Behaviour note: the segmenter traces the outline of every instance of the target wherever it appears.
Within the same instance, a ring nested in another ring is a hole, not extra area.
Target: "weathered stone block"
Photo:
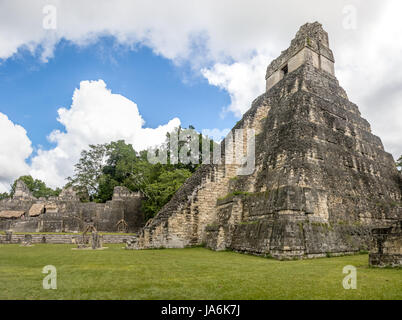
[[[370,251],[369,258],[369,262],[371,266],[378,267],[402,267],[402,220],[387,228],[377,228],[372,230],[372,235]]]

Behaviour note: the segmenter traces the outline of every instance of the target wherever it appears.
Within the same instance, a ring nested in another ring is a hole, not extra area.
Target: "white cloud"
[[[218,143],[219,143],[228,135],[231,130],[232,129],[226,128],[221,130],[216,128],[214,129],[203,129],[202,132],[203,136],[207,137]]]
[[[362,5],[360,0],[341,0],[331,4],[318,0],[307,0],[302,3],[296,3],[292,0],[277,1],[245,0],[207,0],[199,1],[177,0],[151,0],[147,1],[137,0],[118,0],[114,1],[104,0],[38,0],[34,1],[18,0],[2,0],[0,6],[0,58],[8,58],[24,45],[33,50],[40,48],[44,49],[44,58],[51,57],[53,45],[63,38],[79,45],[85,45],[94,41],[102,35],[114,35],[120,43],[128,45],[144,44],[165,57],[174,60],[190,59],[196,61],[223,62],[228,59],[240,60],[248,57],[256,50],[277,54],[283,48],[299,26],[307,21],[319,20],[338,33],[341,31],[343,15],[342,10],[345,5],[355,4],[359,6],[359,23],[372,22],[372,17],[377,15],[383,5],[373,0],[365,1]],[[57,9],[57,30],[43,30],[42,23],[46,16],[42,11],[45,5],[54,5]]]
[[[398,72],[402,63],[402,42],[396,40],[402,32],[402,21],[398,16],[402,6],[399,1],[389,0],[381,3],[380,7],[371,2],[350,1],[356,5],[357,19],[357,29],[349,30],[342,28],[344,17],[336,15],[336,9],[333,14],[324,13],[318,20],[324,23],[324,28],[329,32],[331,48],[334,52],[336,61],[335,66],[337,75],[341,85],[345,88],[349,95],[350,100],[358,104],[363,117],[371,123],[373,133],[381,137],[387,152],[391,152],[395,159],[402,154],[402,122],[400,118],[402,114],[402,73]],[[263,92],[265,83],[264,78],[267,65],[280,54],[279,46],[282,41],[277,41],[275,46],[271,41],[272,49],[267,46],[255,47],[256,53],[250,57],[244,57],[233,63],[216,63],[211,67],[202,69],[203,76],[207,78],[209,83],[227,91],[231,98],[231,104],[225,107],[224,111],[230,111],[239,116],[248,110],[253,99]],[[286,49],[297,31],[296,27],[290,36],[286,36],[284,31],[278,28],[271,33],[282,33],[288,42],[282,45],[281,50]],[[309,8],[314,7],[306,3],[302,4]],[[338,22],[330,19],[337,16]],[[305,16],[302,9],[300,17]],[[334,7],[342,8],[339,4]]]
[[[264,91],[266,66],[286,48],[300,26],[306,22],[320,21],[328,32],[336,60],[336,72],[341,84],[347,91],[351,100],[358,104],[363,115],[372,124],[373,132],[381,137],[387,150],[396,157],[402,154],[402,125],[400,119],[402,112],[400,86],[402,82],[402,74],[399,70],[402,63],[402,43],[399,39],[402,32],[402,20],[398,15],[402,8],[401,2],[397,0],[380,1],[372,0],[344,0],[334,1],[308,0],[297,2],[293,0],[275,1],[245,0],[205,0],[201,1],[173,0],[158,1],[126,0],[109,1],[51,0],[2,0],[0,4],[0,60],[13,56],[21,48],[26,47],[45,61],[52,57],[54,47],[61,38],[81,46],[91,44],[103,35],[114,35],[120,44],[128,46],[146,45],[162,56],[178,63],[182,61],[188,62],[212,84],[227,91],[231,97],[231,104],[223,108],[239,116],[248,109],[253,99]],[[104,133],[105,120],[99,118],[92,108],[84,107],[86,122],[83,129],[74,123],[81,122],[82,107],[77,107],[77,111],[70,110],[60,112],[60,120],[66,127],[66,133],[53,132],[51,136],[57,144],[56,148],[49,151],[41,150],[34,160],[33,169],[39,176],[45,176],[46,171],[51,172],[53,184],[66,174],[67,162],[76,159],[69,154],[71,145],[76,151],[85,143],[122,135],[132,137],[128,135],[126,119],[122,117],[123,128],[113,128],[110,132]],[[57,29],[53,31],[42,29],[43,5],[54,4],[57,8]],[[158,130],[138,129],[141,117],[129,107],[129,103],[115,97],[121,109],[134,118],[138,137],[142,133],[154,133],[157,137],[164,128]],[[355,6],[357,15],[357,30],[344,29],[344,7]],[[81,105],[86,106],[85,97],[78,97]],[[98,92],[108,92],[105,88],[97,87]]]
[[[217,63],[210,69],[204,69],[200,72],[207,78],[209,83],[227,91],[230,95],[231,99],[231,104],[224,109],[224,112],[232,112],[239,117],[247,111],[250,107],[251,101],[261,94],[265,91],[265,82],[263,81],[268,60],[266,55],[262,54],[258,54],[246,62],[237,62],[230,64]]]
[[[8,191],[10,185],[15,177],[23,175],[28,173],[29,168],[25,161],[28,158],[32,151],[31,142],[27,136],[25,129],[19,125],[17,125],[10,121],[7,116],[0,112],[0,151],[1,149],[0,158],[0,192],[4,192]]]
[[[49,136],[49,140],[57,145],[52,150],[39,150],[37,155],[32,160],[31,172],[32,176],[44,180],[51,187],[62,186],[66,183],[65,178],[73,174],[73,165],[78,161],[81,151],[88,148],[88,144],[99,144],[122,139],[133,145],[134,149],[138,151],[143,150],[150,146],[160,144],[165,140],[166,134],[181,124],[178,118],[173,118],[169,123],[155,129],[143,127],[144,121],[139,113],[137,105],[132,101],[119,94],[113,94],[102,79],[97,81],[82,81],[79,88],[75,90],[71,107],[68,109],[62,108],[58,110],[58,120],[65,128],[65,132],[53,131]]]
[[[399,70],[402,63],[402,42],[397,40],[402,32],[402,21],[399,16],[402,6],[401,1],[387,1],[383,4],[382,9],[371,23],[362,24],[358,23],[358,28],[352,37],[337,45],[334,50],[338,61],[335,65],[339,80],[348,93],[350,100],[357,103],[362,114],[370,123],[374,134],[378,135],[383,141],[386,151],[391,152],[396,160],[402,153],[402,94],[401,90],[402,84],[402,74]]]

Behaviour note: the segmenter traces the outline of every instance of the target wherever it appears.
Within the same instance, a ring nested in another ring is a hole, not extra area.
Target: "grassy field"
[[[202,248],[133,251],[122,250],[123,245],[110,245],[106,251],[84,251],[72,250],[73,245],[56,245],[44,244],[31,247],[21,247],[17,245],[0,245],[0,299],[402,299],[402,269],[374,269],[368,267],[368,255],[361,255],[286,262],[229,252],[215,252]],[[46,290],[42,288],[42,281],[45,275],[41,273],[44,265],[54,265],[57,269],[57,290]],[[342,272],[345,265],[354,265],[357,269],[357,290],[343,290],[342,281],[345,276]]]

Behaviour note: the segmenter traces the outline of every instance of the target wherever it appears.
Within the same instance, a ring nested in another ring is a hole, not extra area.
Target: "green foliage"
[[[6,193],[0,193],[0,200],[2,200],[10,197],[10,195],[9,194],[5,192]]]
[[[11,188],[10,196],[12,197],[15,193],[15,192],[17,181],[23,181],[31,192],[34,197],[38,198],[43,197],[47,198],[51,196],[57,196],[60,194],[61,190],[62,189],[58,188],[54,190],[46,186],[46,184],[42,181],[37,179],[33,179],[33,177],[29,175],[25,175],[27,176],[22,176],[16,180],[14,182]]]
[[[119,186],[124,186],[133,191],[141,191],[143,183],[142,177],[144,161],[146,161],[143,156],[138,156],[132,146],[121,140],[116,142],[112,142],[106,146],[107,150],[106,154],[107,158],[104,166],[98,180],[98,191],[95,197],[96,201],[104,202],[111,199],[112,197],[114,187]]]
[[[72,186],[77,190],[81,191],[81,199],[85,199],[85,192],[89,195],[88,200],[98,202],[105,202],[112,199],[114,186],[123,186],[132,191],[141,191],[145,198],[141,206],[147,219],[151,218],[170,200],[173,195],[184,182],[192,173],[196,169],[196,165],[191,164],[152,164],[147,161],[147,151],[137,153],[130,144],[126,144],[123,140],[102,145],[91,145],[89,150],[82,152],[80,162],[74,167],[76,168],[74,177],[69,179]]]
[[[396,165],[399,171],[402,171],[402,156],[400,156],[396,163]]]
[[[176,168],[181,169],[186,169],[193,173],[199,166],[203,161],[202,156],[203,150],[203,146],[208,149],[208,142],[209,144],[209,150],[212,158],[212,154],[214,146],[218,147],[218,144],[212,140],[208,140],[200,134],[197,134],[193,126],[191,126],[187,129],[181,127],[175,128],[172,132],[167,134],[166,140],[164,144],[161,148],[163,150],[167,150],[168,164],[173,164]],[[171,142],[170,140],[171,136],[173,140],[179,140],[177,146],[178,154],[176,155],[171,154],[170,150],[174,150],[174,146],[171,146]],[[191,150],[194,141],[194,145],[198,145],[198,149],[190,154],[190,148]],[[187,161],[183,161],[187,157]],[[196,155],[198,150],[198,156]],[[187,162],[189,163],[182,163]]]
[[[68,178],[70,184],[79,194],[81,200],[104,202],[111,200],[114,187],[123,186],[132,191],[140,191],[145,197],[142,208],[147,219],[153,217],[171,198],[184,182],[198,167],[202,160],[202,148],[206,146],[212,154],[214,143],[194,131],[194,127],[190,126],[189,130],[179,127],[167,135],[165,143],[159,147],[158,151],[167,154],[167,164],[151,164],[148,160],[147,151],[136,152],[131,145],[122,140],[106,144],[90,145],[88,150],[82,151],[80,160],[75,166],[74,176]],[[177,148],[179,157],[189,160],[182,164],[177,157],[170,154],[171,146],[171,137],[178,141]],[[199,149],[192,158],[193,151],[190,155],[191,146]]]
[[[127,145],[124,141],[113,142],[109,145],[108,158],[107,163],[103,169],[103,173],[99,179],[99,187],[96,200],[103,202],[111,199],[114,186],[124,186],[133,191],[141,191],[145,197],[142,208],[147,219],[152,218],[171,198],[178,189],[191,174],[190,169],[183,168],[182,165],[160,164],[152,164],[148,162],[146,151],[139,154],[135,152],[131,145]]]
[[[221,198],[218,198],[218,200],[226,200],[232,197],[237,196],[247,196],[252,195],[252,193],[243,191],[235,190],[237,191],[234,191],[228,194]]]
[[[155,168],[157,172],[153,172],[154,179],[144,186],[144,193],[148,195],[146,200],[143,202],[142,206],[146,219],[152,218],[172,197],[185,181],[191,176],[191,172],[187,169],[177,169],[173,167],[170,168],[160,165]]]
[[[93,200],[99,192],[99,180],[103,172],[103,169],[106,163],[109,149],[109,145],[105,144],[101,144],[97,145],[89,145],[89,150],[82,150],[79,162],[75,164],[74,175],[73,177],[69,177],[66,179],[70,182],[67,185],[73,186],[79,196],[83,200]]]

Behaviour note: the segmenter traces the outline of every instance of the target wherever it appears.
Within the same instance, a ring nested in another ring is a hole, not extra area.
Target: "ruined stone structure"
[[[372,230],[372,242],[370,248],[369,262],[371,266],[380,267],[384,267],[388,266],[395,267],[402,267],[402,221],[400,220],[394,224],[389,227],[385,228],[380,228]]]
[[[358,107],[348,100],[346,92],[340,87],[334,72],[334,58],[329,45],[328,36],[319,23],[311,23],[301,27],[289,48],[268,66],[266,77],[266,92],[255,100],[249,110],[233,129],[254,129],[256,145],[255,171],[247,176],[237,175],[238,166],[229,163],[227,153],[221,165],[203,165],[178,191],[171,200],[142,230],[137,242],[129,247],[138,249],[163,247],[174,248],[205,244],[210,248],[217,250],[228,249],[260,255],[269,255],[278,259],[301,258],[346,254],[368,249],[371,229],[375,227],[386,227],[402,218],[401,199],[401,178],[396,169],[393,157],[385,151],[380,138],[372,134],[369,123],[361,117]]]
[[[82,203],[77,196],[72,188],[64,189],[58,197],[42,198],[38,199],[33,196],[27,187],[22,181],[18,181],[16,187],[14,198],[0,201],[0,231],[29,232],[79,232],[84,230],[86,224],[91,223],[95,226],[96,230],[106,232],[115,232],[122,231],[120,227],[124,223],[124,232],[137,232],[144,226],[144,217],[141,211],[141,193],[134,193],[123,187],[116,187],[114,190],[113,199],[105,203]]]

